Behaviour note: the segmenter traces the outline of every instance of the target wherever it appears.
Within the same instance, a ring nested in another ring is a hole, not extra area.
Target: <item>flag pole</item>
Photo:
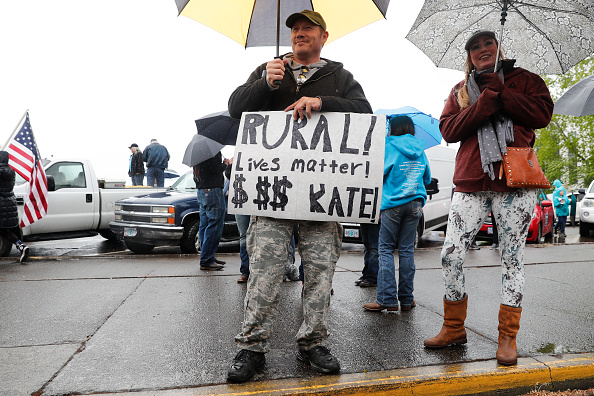
[[[23,122],[23,121],[27,115],[29,110],[27,109],[18,123],[13,132],[9,137],[5,144],[2,147],[3,151],[6,148],[13,137],[16,133],[19,127]]]

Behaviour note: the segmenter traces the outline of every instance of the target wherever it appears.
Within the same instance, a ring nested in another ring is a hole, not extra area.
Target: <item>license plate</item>
[[[135,228],[129,228],[125,227],[123,232],[124,236],[131,237],[133,237],[137,235],[137,229]]]
[[[344,231],[344,235],[345,237],[354,238],[358,238],[359,236],[359,230],[357,229],[345,229]]]
[[[488,227],[487,230],[487,234],[493,234],[493,227]]]

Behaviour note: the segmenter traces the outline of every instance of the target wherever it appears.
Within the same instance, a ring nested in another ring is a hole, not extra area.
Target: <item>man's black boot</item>
[[[340,365],[338,359],[331,354],[328,348],[321,346],[317,346],[308,350],[299,349],[297,356],[298,360],[310,364],[315,371],[325,374],[332,374],[340,372]]]
[[[227,379],[229,382],[240,383],[247,381],[252,378],[258,368],[262,367],[265,363],[265,353],[257,352],[241,349],[235,357],[232,364],[229,369]]]

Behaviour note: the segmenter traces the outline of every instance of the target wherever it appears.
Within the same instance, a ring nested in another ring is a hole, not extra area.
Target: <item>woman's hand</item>
[[[480,85],[485,89],[490,89],[498,93],[502,93],[505,87],[501,79],[497,73],[486,73],[481,75],[480,80]]]

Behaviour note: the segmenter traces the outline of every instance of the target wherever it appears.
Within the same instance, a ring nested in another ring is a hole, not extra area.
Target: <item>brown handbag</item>
[[[508,147],[507,152],[503,157],[502,164],[500,168],[500,180],[503,176],[504,171],[508,187],[517,188],[526,188],[533,189],[542,188],[546,189],[550,188],[550,184],[543,172],[539,164],[536,154],[532,148],[524,147]]]

